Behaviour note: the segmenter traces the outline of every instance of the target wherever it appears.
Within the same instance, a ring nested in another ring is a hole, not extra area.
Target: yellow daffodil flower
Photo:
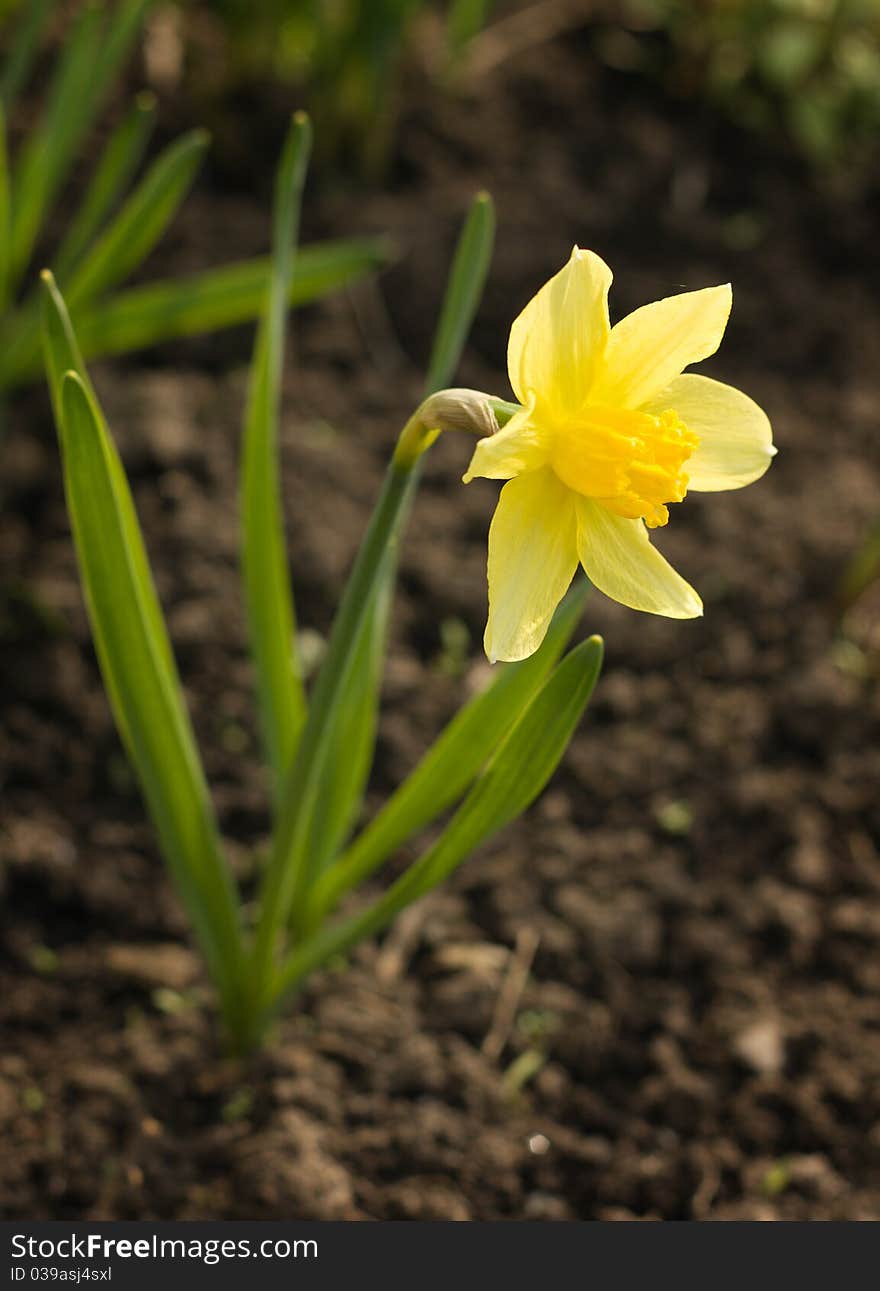
[[[703,376],[682,373],[684,368],[713,354],[721,342],[731,307],[731,287],[726,285],[676,295],[639,308],[611,328],[607,301],[612,272],[598,255],[575,247],[566,266],[542,288],[513,323],[508,344],[508,375],[521,408],[494,434],[479,440],[464,480],[481,477],[506,480],[490,527],[488,564],[489,614],[484,643],[489,660],[518,660],[535,652],[580,562],[595,587],[628,607],[678,619],[702,614],[700,597],[651,544],[648,530],[667,524],[670,504],[682,501],[688,490],[717,491],[742,487],[764,474],[775,451],[768,419],[755,402],[734,388]]]

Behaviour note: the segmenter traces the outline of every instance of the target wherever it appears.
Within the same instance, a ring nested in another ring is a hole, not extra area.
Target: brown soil
[[[503,354],[509,320],[576,242],[597,248],[616,269],[615,314],[677,289],[733,280],[736,304],[727,342],[708,370],[745,388],[771,411],[781,452],[765,481],[738,494],[689,498],[659,541],[705,596],[706,618],[686,625],[632,614],[595,595],[584,624],[607,637],[607,667],[591,710],[550,790],[525,820],[473,859],[448,886],[338,972],[318,975],[263,1057],[241,1066],[219,1057],[204,980],[111,724],[81,606],[44,393],[18,398],[3,451],[0,648],[0,890],[0,1208],[7,1218],[880,1218],[880,832],[876,598],[835,633],[833,598],[840,566],[880,507],[878,347],[877,196],[822,197],[789,160],[598,65],[581,31],[514,58],[487,77],[478,96],[424,100],[406,113],[391,183],[362,197],[326,187],[311,198],[306,233],[390,230],[406,255],[379,283],[301,314],[287,378],[284,450],[292,561],[302,622],[325,632],[397,427],[413,403],[458,216],[476,187],[491,188],[499,205],[498,254],[461,380],[504,393]],[[95,374],[129,469],[221,818],[237,864],[266,833],[265,781],[258,765],[236,567],[236,456],[247,330],[100,367]],[[486,667],[480,656],[486,530],[497,486],[458,484],[464,449],[452,441],[434,450],[406,546],[371,806],[396,783]],[[162,253],[161,269],[243,253],[264,243],[271,157],[284,125],[277,104],[255,95]],[[538,934],[532,973],[498,1058],[481,1050],[517,943]],[[443,622],[458,619],[471,635],[460,678],[440,659]]]

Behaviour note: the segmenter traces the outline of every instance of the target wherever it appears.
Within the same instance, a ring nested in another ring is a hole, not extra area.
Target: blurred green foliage
[[[375,172],[385,165],[396,124],[400,83],[407,61],[417,46],[428,51],[430,74],[442,77],[454,70],[470,41],[484,26],[493,0],[267,0],[255,5],[249,0],[213,0],[212,6],[226,24],[237,72],[269,76],[298,88],[309,106],[323,154],[352,158],[363,170]]]
[[[761,132],[784,131],[802,154],[819,167],[864,164],[880,132],[880,3],[876,0],[626,0],[623,11],[626,30],[608,44],[613,59],[621,56],[646,69],[651,64],[674,94],[711,99],[738,123]],[[668,38],[661,45],[639,38],[655,30]]]
[[[402,79],[408,67],[443,82],[466,60],[468,44],[497,13],[501,20],[519,8],[548,9],[570,9],[565,26],[582,24],[596,33],[598,53],[609,63],[660,81],[672,96],[714,104],[738,124],[763,133],[782,132],[811,163],[821,168],[864,164],[880,131],[880,0],[619,0],[596,7],[559,0],[521,0],[498,4],[488,0],[262,0],[211,0],[211,8],[226,27],[233,73],[268,76],[296,86],[315,115],[324,152],[349,159],[368,171],[380,170],[387,159],[396,124]]]
[[[69,5],[57,0],[0,0],[0,392],[31,380],[42,368],[36,271],[47,263],[64,289],[86,353],[92,356],[130,351],[176,338],[232,326],[259,316],[269,279],[268,260],[254,259],[133,287],[127,285],[165,234],[191,188],[209,141],[206,132],[193,129],[151,158],[147,150],[157,106],[153,94],[135,94],[116,125],[99,127],[103,111],[119,88],[126,66],[157,6],[153,0],[93,0]],[[290,302],[301,305],[336,289],[388,260],[389,245],[373,238],[310,245],[302,250],[290,289]],[[95,129],[103,135],[102,149],[94,156]]]

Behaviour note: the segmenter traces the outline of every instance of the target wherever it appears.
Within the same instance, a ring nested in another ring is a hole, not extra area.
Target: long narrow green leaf
[[[45,112],[37,129],[33,132],[14,175],[11,259],[13,277],[16,282],[29,259],[45,216],[64,183],[101,106],[132,45],[152,0],[126,0],[113,9],[106,25],[101,4],[87,3],[58,62]]]
[[[335,744],[328,734],[335,730],[346,694],[360,636],[371,610],[390,546],[396,542],[415,489],[416,472],[413,466],[391,461],[383,489],[344,592],[330,635],[326,657],[319,673],[274,832],[271,851],[260,894],[259,915],[253,962],[253,977],[258,990],[268,988],[279,936],[311,872],[311,859],[305,851],[315,808]]]
[[[78,211],[74,217],[53,261],[53,270],[57,279],[62,281],[86,251],[108,215],[125,190],[143,156],[155,119],[155,96],[145,92],[137,95],[127,115],[110,137]]]
[[[108,456],[109,467],[115,478],[116,495],[126,534],[126,545],[138,584],[142,590],[142,604],[148,617],[150,638],[160,653],[164,669],[172,677],[176,688],[180,689],[175,660],[160,605],[153,584],[150,566],[130,492],[118,454],[113,450],[106,424],[103,430],[112,448]],[[74,371],[79,377],[100,416],[100,408],[96,394],[84,365],[63,299],[49,273],[43,273],[43,331],[46,367],[56,424],[61,425],[61,395],[63,380],[68,371]]]
[[[42,331],[46,368],[56,425],[61,425],[61,393],[63,380],[68,371],[76,372],[88,393],[94,407],[100,410],[98,400],[83,361],[64,301],[50,273],[42,274]],[[172,675],[179,686],[173,653],[158,600],[153,589],[150,567],[133,504],[118,454],[111,452],[108,458],[110,468],[116,475],[116,492],[126,529],[126,541],[138,582],[144,591],[142,601],[150,620],[150,635],[160,651],[165,669]]]
[[[314,929],[335,906],[342,895],[360,884],[405,843],[443,814],[464,792],[535,695],[559,659],[574,630],[591,588],[583,579],[559,608],[541,648],[526,660],[497,668],[494,681],[459,711],[412,772],[334,866],[318,880],[310,894],[308,926]]]
[[[376,580],[374,599],[353,648],[353,660],[336,724],[325,729],[323,739],[331,745],[326,774],[314,803],[303,847],[309,861],[309,875],[304,879],[302,900],[291,910],[294,920],[306,921],[312,881],[332,862],[361,806],[374,752],[379,700],[386,647],[388,617],[396,573],[396,551],[390,551]],[[493,204],[488,194],[481,193],[474,199],[458,241],[438,321],[425,388],[425,396],[450,385],[480,299],[491,258],[495,224]]]
[[[327,771],[320,783],[305,848],[312,860],[315,874],[320,874],[347,839],[359,812],[372,765],[378,721],[379,698],[385,659],[388,623],[393,595],[394,578],[383,572],[378,581],[374,603],[361,629],[354,655],[350,677],[332,736],[333,748],[328,758]]]
[[[193,130],[161,154],[102,236],[81,262],[66,285],[67,299],[75,310],[91,306],[95,297],[113,287],[145,258],[165,230],[190,186],[209,139],[202,130]],[[0,357],[0,387],[13,385],[39,367],[40,343],[39,324],[40,316],[39,303],[31,297],[5,324]]]
[[[108,462],[111,452],[99,416],[78,376],[69,374],[62,385],[62,444],[68,500],[83,581],[99,657],[113,708],[169,864],[228,1013],[234,1016],[240,1005],[242,951],[237,897],[231,873],[222,855],[210,801],[182,698],[150,632],[151,616],[142,601],[153,592],[144,590],[126,543],[128,507],[119,506],[119,472]]]
[[[269,258],[257,258],[172,281],[162,281],[126,291],[100,306],[92,307],[76,319],[83,352],[88,355],[128,352],[162,341],[201,334],[251,321],[260,313],[268,284],[271,264]],[[393,244],[381,237],[317,243],[301,248],[296,256],[289,297],[292,307],[307,304],[346,285],[358,277],[383,267],[393,257]]]
[[[482,192],[474,199],[456,249],[432,350],[425,387],[426,396],[448,386],[458,365],[463,348],[481,298],[492,255],[495,227],[494,205],[489,194]]]
[[[241,1026],[243,951],[235,882],[221,851],[213,812],[173,661],[123,468],[92,393],[77,373],[69,371],[58,386],[58,374],[69,354],[68,324],[51,283],[46,282],[47,361],[56,400],[67,497],[85,595],[102,672],[120,732],[136,770],[165,855],[219,991],[225,1015],[231,1026]]]
[[[83,11],[68,42],[59,58],[40,125],[33,131],[14,171],[10,258],[11,271],[16,282],[27,263],[44,217],[54,194],[63,180],[71,153],[90,122],[91,86],[101,41],[101,13],[95,5],[90,4]]]
[[[386,926],[401,911],[442,882],[484,841],[519,816],[541,792],[558,764],[590,698],[602,666],[602,639],[593,637],[575,648],[556,668],[497,751],[436,844],[408,868],[384,895],[360,914],[331,926],[306,942],[287,958],[276,977],[274,1007],[312,970]]]
[[[206,131],[194,130],[174,143],[160,155],[112,222],[68,282],[66,295],[73,310],[111,289],[141,264],[164,232],[190,187],[208,143]]]
[[[260,258],[176,279],[165,280],[121,292],[107,301],[89,303],[73,313],[80,347],[86,358],[133,352],[162,342],[211,332],[254,320],[262,308],[269,279],[270,261]],[[299,250],[290,289],[290,304],[294,307],[307,304],[348,285],[351,281],[386,264],[392,256],[392,244],[383,238],[317,243]],[[34,378],[40,371],[39,312],[27,308],[17,312],[4,330],[5,348],[0,346],[0,388],[9,388]]]
[[[265,308],[255,347],[242,453],[241,494],[243,580],[263,739],[271,775],[276,809],[305,716],[306,704],[295,649],[295,615],[286,555],[278,454],[278,422],[287,310],[302,195],[311,144],[311,128],[304,114],[297,113],[291,124],[277,174],[273,225],[273,260]]]
[[[40,41],[42,33],[56,0],[26,0],[23,15],[14,14],[15,33],[0,76],[0,101],[8,112],[29,75]]]
[[[140,31],[147,13],[153,6],[156,0],[122,0],[112,8],[105,32],[101,50],[95,69],[93,94],[95,98],[95,109],[99,106],[101,98],[116,78]]]

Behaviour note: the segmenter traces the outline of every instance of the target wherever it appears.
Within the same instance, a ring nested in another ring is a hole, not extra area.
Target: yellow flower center
[[[614,513],[630,518],[643,518],[650,528],[666,525],[669,517],[667,504],[684,500],[689,477],[681,468],[700,443],[699,436],[689,430],[673,410],[656,415],[622,409],[593,406],[585,409],[577,419],[555,429],[550,461],[557,475],[571,489],[600,502]]]

